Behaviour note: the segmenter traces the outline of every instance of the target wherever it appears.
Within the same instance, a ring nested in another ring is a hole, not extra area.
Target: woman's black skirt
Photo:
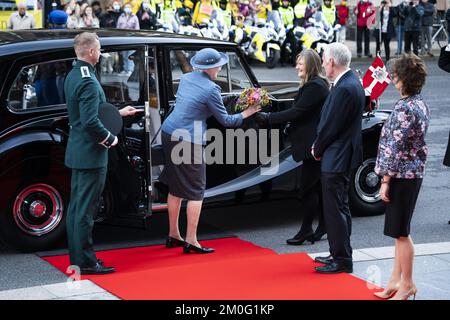
[[[178,141],[171,141],[171,135],[161,132],[162,145],[165,161],[165,166],[159,180],[168,186],[169,193],[177,197],[185,199],[198,201],[203,200],[206,183],[206,169],[203,157],[203,145],[195,144],[190,142]],[[186,154],[182,151],[190,150],[190,154]],[[177,148],[172,156],[172,152],[177,145]]]
[[[384,233],[385,235],[393,238],[408,237],[410,233],[410,225],[413,214],[420,189],[422,183],[422,179],[398,179],[392,178],[390,182],[389,194],[390,202],[388,203],[386,208]]]

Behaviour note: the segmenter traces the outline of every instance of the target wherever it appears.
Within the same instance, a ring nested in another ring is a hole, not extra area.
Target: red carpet
[[[118,271],[114,274],[99,276],[83,276],[83,279],[88,279],[115,295],[123,299],[186,300],[258,300],[262,299],[277,300],[296,300],[307,299],[336,300],[349,299],[353,300],[374,299],[373,291],[368,289],[366,282],[348,274],[321,275],[314,272],[314,267],[318,265],[306,254],[300,253],[279,255],[271,250],[262,248],[237,238],[228,238],[218,240],[202,241],[202,245],[214,247],[217,251],[208,255],[182,254],[182,248],[167,249],[163,246],[156,246],[98,252],[97,257],[105,261],[105,265],[114,265]],[[44,259],[64,273],[69,263],[67,256],[44,257]]]

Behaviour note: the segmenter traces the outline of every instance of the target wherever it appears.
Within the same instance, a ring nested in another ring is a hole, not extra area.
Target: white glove
[[[445,51],[448,52],[450,52],[450,45],[449,43],[446,47]]]

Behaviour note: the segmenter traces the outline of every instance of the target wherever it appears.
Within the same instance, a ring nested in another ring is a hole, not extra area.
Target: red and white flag
[[[370,95],[371,99],[374,100],[378,99],[388,86],[390,84],[391,80],[389,73],[388,73],[384,64],[381,58],[377,56],[374,61],[365,74],[363,78],[363,86],[367,94]]]

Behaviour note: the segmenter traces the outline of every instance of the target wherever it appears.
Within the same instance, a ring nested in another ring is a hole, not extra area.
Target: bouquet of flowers
[[[239,96],[234,107],[234,112],[236,113],[241,112],[248,108],[252,106],[260,105],[263,107],[270,105],[271,101],[269,95],[267,91],[259,88],[248,88],[243,91]]]

